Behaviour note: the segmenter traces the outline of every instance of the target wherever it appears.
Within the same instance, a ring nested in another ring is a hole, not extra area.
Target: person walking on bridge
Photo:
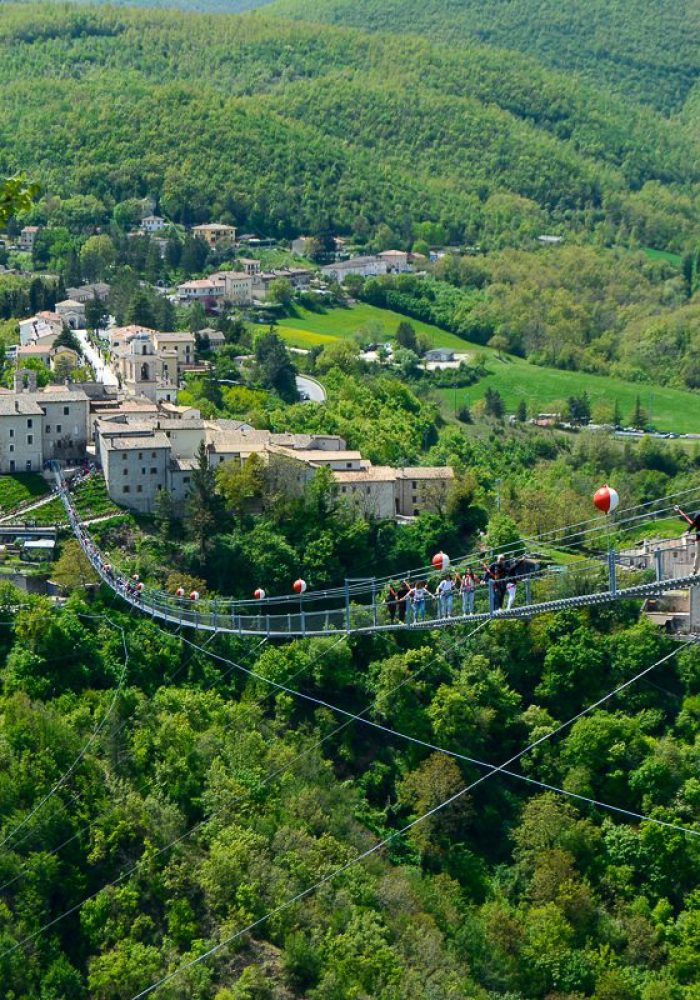
[[[404,624],[406,623],[406,619],[409,595],[411,591],[410,584],[404,579],[396,590],[397,598],[397,608],[399,621]]]
[[[691,514],[686,513],[679,506],[675,506],[674,510],[686,521],[689,526],[686,530],[686,535],[695,534],[695,551],[693,567],[693,574],[697,575],[700,574],[700,510],[697,510]]]
[[[475,598],[476,588],[479,582],[478,578],[472,570],[471,566],[467,566],[461,579],[460,588],[462,603],[462,613],[466,616],[474,613]]]
[[[453,608],[454,584],[451,574],[448,573],[445,578],[441,580],[436,589],[436,594],[439,604],[439,615],[442,619],[451,617]]]
[[[489,565],[484,562],[483,565],[485,572],[484,578],[485,582],[492,581],[494,610],[501,610],[506,594],[506,590],[507,566],[504,554],[499,554],[496,559]]]
[[[427,598],[432,596],[424,581],[419,581],[413,589],[413,607],[414,623],[424,620],[426,615],[426,604]]]
[[[393,582],[390,582],[386,601],[386,605],[391,625],[394,624],[398,606],[399,596],[397,589]]]

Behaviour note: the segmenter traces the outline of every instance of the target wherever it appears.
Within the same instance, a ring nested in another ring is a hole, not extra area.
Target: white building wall
[[[45,402],[37,399],[45,413],[43,424],[43,446],[44,460],[55,459],[59,460],[74,459],[80,460],[85,457],[89,431],[89,403],[88,399]]]
[[[42,435],[43,431],[43,416],[19,414],[9,415],[2,414],[0,418],[0,474],[30,471],[41,471],[43,467]]]
[[[167,472],[169,460],[169,449],[150,446],[146,444],[142,450],[134,449],[119,450],[105,449],[103,453],[103,467],[109,495],[115,503],[128,507],[138,513],[147,514],[153,512],[156,495],[161,490],[168,487]]]
[[[339,499],[347,501],[348,505],[366,517],[373,517],[377,519],[392,519],[395,515],[395,504],[394,483],[390,481],[370,481],[366,483],[344,484],[339,485]]]

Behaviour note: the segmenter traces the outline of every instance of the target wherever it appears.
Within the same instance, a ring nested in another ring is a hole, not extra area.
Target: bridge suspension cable
[[[324,708],[344,717],[351,722],[358,722],[373,729],[429,750],[449,756],[488,770],[499,770],[506,776],[612,811],[654,824],[673,829],[691,836],[700,836],[700,830],[693,830],[682,825],[664,821],[648,815],[634,812],[600,800],[596,800],[509,770],[479,759],[432,743],[397,730],[366,717],[369,706],[361,713],[353,713],[325,700],[290,687],[288,684],[278,682],[213,651],[199,646],[183,636],[180,641],[199,650],[212,658],[224,663],[253,679],[260,681],[276,690]],[[413,676],[405,679],[405,683],[414,683],[417,677]],[[430,664],[434,663],[439,657],[435,657]],[[391,693],[395,693],[396,687]]]
[[[537,747],[570,726],[673,657],[679,653],[678,647],[568,720],[529,744],[523,749],[427,811],[366,849],[292,897],[232,934],[228,935],[210,948],[154,982],[133,996],[130,1000],[140,1000],[185,972],[216,954],[232,943],[309,896],[350,869],[373,855],[426,820],[440,812],[472,790],[523,757]]]
[[[292,636],[336,634],[340,631],[363,633],[389,631],[406,627],[402,620],[379,621],[381,602],[378,597],[376,580],[370,581],[370,604],[358,605],[350,599],[356,592],[347,581],[344,591],[344,606],[318,607],[337,591],[306,592],[290,600],[298,601],[298,610],[281,611],[285,606],[292,607],[288,596],[257,601],[254,613],[250,602],[218,598],[203,602],[181,600],[158,590],[146,589],[140,581],[135,586],[119,574],[90,540],[79,518],[68,490],[57,471],[57,483],[72,527],[86,555],[103,582],[134,607],[165,622],[202,631],[283,638]],[[499,606],[499,591],[494,579],[488,580],[489,609],[483,612],[432,616],[416,613],[412,628],[443,628],[455,623],[474,622],[489,616],[526,617],[543,612],[629,598],[643,598],[659,594],[675,586],[695,584],[700,578],[691,573],[673,580],[660,574],[660,561],[656,566],[656,581],[646,584],[636,583],[631,587],[619,588],[616,579],[616,555],[612,550],[607,553],[608,582],[606,586],[594,589],[595,581],[589,578],[585,594],[574,581],[574,596],[552,598],[551,590],[561,589],[562,571],[571,582],[576,574],[599,573],[603,563],[595,559],[581,560],[569,566],[530,569],[511,579],[513,583],[523,582],[526,593],[526,603],[504,609]],[[366,580],[357,584],[366,594],[368,585]],[[533,587],[541,590],[544,583],[544,593],[533,596]],[[639,517],[654,517],[659,512],[651,511]],[[275,614],[269,611],[277,604],[281,605]],[[649,503],[661,503],[668,498]]]

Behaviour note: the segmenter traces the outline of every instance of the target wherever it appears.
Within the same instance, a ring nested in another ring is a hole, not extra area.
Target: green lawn
[[[17,474],[0,476],[0,511],[8,512],[20,505],[35,499],[39,499],[49,492],[49,486],[45,479],[38,473],[17,473]]]
[[[697,432],[700,427],[700,394],[674,389],[628,382],[612,377],[565,371],[531,365],[519,358],[509,357],[501,362],[491,355],[488,364],[490,374],[473,386],[459,390],[446,389],[437,391],[449,413],[463,404],[471,405],[482,398],[489,387],[496,389],[503,397],[508,411],[513,412],[521,398],[526,401],[530,413],[553,411],[570,396],[587,392],[593,406],[600,401],[610,403],[619,402],[625,423],[631,418],[638,394],[644,408],[651,411],[653,424],[659,429],[681,433]]]
[[[430,340],[431,346],[452,348],[462,352],[481,349],[434,325],[410,318],[389,310],[381,309],[365,303],[361,303],[349,308],[336,308],[317,313],[300,307],[295,307],[295,315],[279,320],[279,332],[291,346],[306,347],[328,343],[338,339],[350,339],[365,324],[371,321],[382,322],[385,337],[389,339],[393,337],[400,322],[408,321],[418,333],[424,333]]]
[[[624,532],[625,544],[630,544],[641,541],[647,538],[673,539],[682,537],[686,524],[678,517],[670,517],[647,522],[635,528]]]
[[[74,495],[76,508],[82,517],[86,519],[108,515],[115,515],[123,513],[122,509],[116,506],[107,495],[105,480],[100,476],[96,476],[78,485]],[[43,506],[27,513],[26,517],[21,515],[16,519],[18,523],[28,522],[40,526],[68,526],[68,521],[64,506],[58,496]]]
[[[662,387],[633,383],[607,376],[598,376],[531,365],[523,359],[509,357],[502,361],[489,349],[463,340],[433,325],[409,319],[417,332],[426,333],[433,345],[453,348],[462,351],[485,354],[489,359],[490,374],[475,385],[468,388],[437,390],[448,412],[466,403],[472,404],[483,397],[489,386],[501,392],[509,411],[513,411],[521,399],[525,399],[530,412],[548,412],[571,396],[587,392],[592,403],[619,401],[625,423],[631,418],[638,394],[645,410],[650,411],[654,425],[661,429],[680,433],[697,431],[700,426],[700,394]],[[309,347],[351,337],[365,323],[378,320],[382,323],[387,337],[392,336],[400,322],[406,318],[397,313],[362,303],[350,308],[329,309],[319,314],[299,307],[294,316],[285,318],[279,322],[280,333],[292,346]]]
[[[85,518],[99,517],[109,514],[122,514],[122,509],[116,506],[108,495],[105,481],[102,475],[96,475],[77,486],[75,493],[75,506],[81,516]]]
[[[679,266],[682,259],[680,255],[667,251],[663,251],[650,248],[644,248],[644,253],[650,258],[654,260],[664,260],[668,262]]]

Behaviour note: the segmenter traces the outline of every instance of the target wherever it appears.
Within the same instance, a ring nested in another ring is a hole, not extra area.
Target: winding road
[[[309,398],[305,401],[321,404],[326,402],[327,396],[326,391],[322,385],[316,380],[304,375],[297,375],[296,378],[297,391]]]

